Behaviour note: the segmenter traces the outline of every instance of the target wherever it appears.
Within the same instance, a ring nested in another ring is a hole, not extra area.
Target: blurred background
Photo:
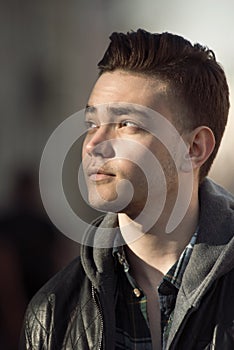
[[[67,117],[84,108],[90,91],[97,76],[96,66],[109,42],[108,37],[114,31],[127,31],[142,28],[155,32],[168,31],[182,35],[193,42],[198,42],[210,47],[224,67],[230,87],[231,102],[233,106],[234,76],[234,46],[231,39],[234,31],[234,1],[200,0],[195,1],[179,0],[172,1],[168,0],[70,0],[66,1],[58,0],[2,0],[0,11],[0,39],[1,47],[0,82],[1,113],[0,140],[0,168],[1,172],[0,191],[0,349],[11,350],[17,349],[18,337],[26,305],[36,291],[54,274],[72,259],[79,254],[79,246],[67,238],[56,229],[47,217],[40,199],[38,180],[38,171],[42,152],[47,140],[55,128]],[[234,167],[233,146],[234,115],[231,107],[228,125],[219,154],[210,174],[213,179],[234,193]],[[70,200],[78,211],[82,211],[85,218],[90,219],[95,215],[80,201],[76,191],[70,190]],[[77,175],[68,162],[65,180],[70,188],[69,184],[75,184]],[[79,146],[74,145],[70,158],[71,164],[79,158]]]

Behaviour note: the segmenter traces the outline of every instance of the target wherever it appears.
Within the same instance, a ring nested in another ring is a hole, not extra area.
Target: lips
[[[93,168],[88,168],[86,172],[90,180],[94,181],[98,181],[105,180],[109,179],[115,176],[115,174],[107,169],[104,169],[100,167],[91,167]]]

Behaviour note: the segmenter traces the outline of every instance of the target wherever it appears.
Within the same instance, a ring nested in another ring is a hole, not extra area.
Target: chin
[[[130,204],[126,203],[126,200],[122,199],[119,197],[109,198],[111,197],[105,198],[97,198],[97,196],[89,196],[89,203],[91,207],[99,211],[105,212],[122,213],[126,213],[127,208],[129,205]]]
[[[94,209],[98,211],[106,213],[110,212],[114,213],[118,213],[119,211],[118,212],[118,207],[112,205],[108,203],[102,204],[104,203],[99,204],[101,203],[90,203],[90,206]]]
[[[93,208],[99,211],[106,212],[115,212],[116,206],[117,205],[113,205],[113,200],[109,199],[97,198],[97,196],[89,196],[89,205]]]

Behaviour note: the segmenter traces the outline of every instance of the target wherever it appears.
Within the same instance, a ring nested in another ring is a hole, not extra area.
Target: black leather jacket
[[[234,217],[233,213],[234,201],[231,195],[207,180],[202,184],[200,191],[201,212],[200,217],[200,233],[184,275],[181,287],[178,294],[174,313],[174,317],[169,336],[166,350],[234,350]],[[21,342],[20,349],[50,350],[67,349],[86,350],[90,349],[97,350],[101,349],[110,350],[114,349],[115,343],[115,306],[117,287],[117,278],[115,262],[112,255],[112,249],[94,249],[84,245],[81,250],[81,259],[78,258],[46,284],[36,295],[31,302],[26,313]],[[103,221],[97,223],[96,235],[102,227],[113,227],[117,216],[108,214]]]

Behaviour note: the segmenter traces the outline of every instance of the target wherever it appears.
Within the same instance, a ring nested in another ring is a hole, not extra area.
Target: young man
[[[182,37],[168,33],[152,34],[142,30],[126,34],[112,33],[110,45],[99,65],[100,75],[91,93],[86,110],[87,133],[83,147],[83,166],[86,179],[90,204],[99,210],[109,212],[90,227],[81,250],[81,256],[56,276],[40,290],[29,305],[25,320],[21,349],[171,349],[234,349],[234,230],[233,197],[223,189],[206,178],[220,144],[227,120],[229,105],[229,93],[225,76],[212,51],[197,44],[193,45]]]

